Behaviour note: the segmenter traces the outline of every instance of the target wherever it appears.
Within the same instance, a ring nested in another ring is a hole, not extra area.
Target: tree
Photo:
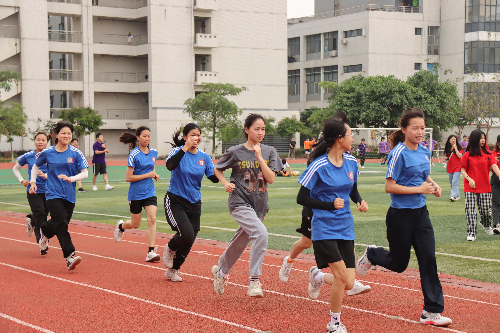
[[[183,111],[188,114],[200,127],[212,141],[212,156],[213,158],[217,147],[216,140],[220,140],[229,141],[240,136],[242,132],[236,129],[241,129],[241,122],[236,118],[242,114],[242,110],[233,102],[228,100],[226,96],[236,96],[248,89],[244,87],[239,88],[231,84],[209,83],[204,83],[203,92],[199,94],[194,98],[190,98],[185,101],[186,109]]]
[[[292,118],[287,117],[280,120],[276,128],[276,132],[279,136],[283,137],[290,136],[294,136],[297,132],[301,133],[306,131],[306,127],[303,123],[298,120],[297,120],[295,116],[290,117]]]
[[[7,142],[10,142],[11,148],[11,152],[12,160],[13,162],[13,155],[12,143],[15,136],[24,136],[26,133],[25,129],[25,125],[27,121],[27,115],[24,113],[23,108],[19,103],[12,103],[10,107],[4,107],[3,105],[4,103],[0,101],[0,135],[5,135],[7,138]]]
[[[7,70],[8,71],[0,71],[0,89],[4,89],[6,91],[10,91],[11,89],[11,84],[19,82],[21,79],[21,73],[15,72],[11,72]]]
[[[56,121],[52,120],[47,120],[45,121],[40,118],[38,118],[35,122],[34,130],[30,130],[31,140],[34,140],[35,134],[41,131],[48,134],[51,134],[54,124],[56,124]]]
[[[76,108],[61,111],[59,118],[70,123],[74,125],[74,137],[77,138],[82,135],[88,135],[97,131],[105,124],[102,120],[102,115],[98,114],[95,110],[89,107],[85,108],[78,108],[74,107]]]

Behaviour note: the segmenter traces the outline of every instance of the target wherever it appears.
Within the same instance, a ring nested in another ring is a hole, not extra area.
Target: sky
[[[287,17],[290,18],[302,17],[307,16],[314,15],[314,0],[287,0],[287,6],[288,4],[287,13]]]

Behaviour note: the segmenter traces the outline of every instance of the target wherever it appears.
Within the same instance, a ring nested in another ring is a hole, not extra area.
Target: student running
[[[36,161],[36,155],[46,148],[51,136],[43,132],[36,133],[34,139],[36,149],[26,153],[17,159],[17,162],[13,169],[13,173],[21,184],[27,188],[27,197],[32,213],[27,216],[26,220],[28,237],[31,237],[35,233],[37,244],[40,239],[40,226],[47,220],[47,216],[49,212],[45,197],[47,177],[47,165],[45,164],[40,167],[36,178],[37,192],[30,194],[30,180],[24,180],[19,170],[25,165],[28,164],[28,174],[31,178],[31,171]],[[40,254],[43,255],[47,254],[48,247],[44,250],[40,250]]]
[[[150,139],[150,129],[145,126],[141,126],[136,129],[136,134],[124,133],[120,136],[119,141],[125,144],[129,144],[131,149],[128,160],[128,166],[126,172],[126,181],[130,183],[128,194],[128,198],[131,215],[131,219],[126,221],[119,220],[114,231],[114,238],[118,243],[122,238],[125,230],[137,228],[140,226],[143,206],[147,215],[148,229],[147,233],[148,241],[148,250],[146,258],[146,262],[154,262],[160,260],[160,255],[156,253],[155,243],[156,227],[157,198],[153,179],[158,181],[160,177],[155,171],[155,164],[158,154],[157,150],[149,147]]]
[[[30,194],[37,194],[37,189],[36,180],[39,172],[39,168],[46,164],[47,166],[47,179],[45,195],[51,219],[41,224],[40,228],[41,230],[39,244],[40,252],[48,250],[48,241],[56,235],[59,242],[69,270],[73,270],[81,262],[81,258],[75,255],[75,248],[73,244],[68,230],[68,226],[72,216],[76,200],[76,181],[85,179],[89,176],[87,169],[89,166],[82,152],[76,148],[70,145],[74,129],[72,124],[65,122],[59,122],[54,126],[53,131],[56,135],[55,145],[48,148],[37,154],[36,161],[32,168],[30,181],[31,185]]]
[[[182,130],[177,131],[173,137],[173,144],[176,148],[171,151],[166,161],[166,167],[171,173],[169,188],[164,199],[165,214],[168,222],[175,234],[165,246],[162,260],[166,268],[165,277],[174,282],[182,282],[182,278],[177,273],[188,255],[200,229],[201,205],[201,182],[204,175],[214,183],[218,183],[219,179],[213,173],[214,166],[210,156],[206,153],[198,149],[201,138],[201,131],[198,125],[190,123],[183,128],[182,139],[178,139]]]
[[[276,175],[283,167],[277,152],[274,148],[260,143],[265,137],[265,120],[260,114],[249,114],[244,123],[244,133],[247,139],[246,143],[229,148],[216,165],[214,169],[214,173],[223,185],[226,192],[230,193],[228,201],[229,212],[239,225],[233,238],[219,260],[218,265],[213,266],[211,270],[214,278],[214,289],[221,296],[224,292],[224,287],[231,269],[238,260],[250,241],[252,242],[249,263],[250,281],[247,295],[253,297],[263,297],[262,286],[259,280],[265,253],[267,249],[268,239],[267,229],[262,222],[269,209],[267,185],[273,183]],[[229,183],[225,178],[223,171],[230,168],[232,169]]]
[[[350,127],[346,123],[346,116],[342,113],[326,121],[323,131],[323,138],[311,155],[311,160],[315,161],[310,164],[299,180],[301,186],[297,198],[297,204],[312,208],[314,213],[311,223],[311,236],[317,267],[312,267],[309,272],[310,281],[308,289],[309,295],[313,300],[319,296],[320,288],[324,282],[331,285],[330,296],[330,321],[327,325],[327,332],[348,332],[341,322],[341,308],[344,294],[344,290],[352,290],[355,278],[354,222],[349,203],[349,197],[356,204],[359,211],[364,212],[368,211],[368,204],[361,198],[357,189],[357,180],[358,170],[356,158],[344,153],[350,150],[353,141]],[[323,273],[320,269],[327,268],[331,269],[332,274]]]
[[[424,297],[424,305],[420,320],[422,324],[441,326],[449,326],[453,320],[440,315],[444,310],[444,300],[441,284],[438,277],[435,253],[435,240],[434,233],[426,205],[426,194],[433,194],[437,197],[441,196],[442,189],[429,177],[431,153],[428,149],[420,145],[425,133],[424,111],[416,108],[411,108],[404,111],[400,121],[401,129],[393,133],[390,137],[392,149],[388,157],[388,169],[386,175],[385,188],[386,192],[391,194],[391,204],[386,216],[387,234],[390,251],[372,245],[367,247],[364,254],[357,263],[356,268],[358,273],[362,276],[366,275],[372,265],[377,265],[392,271],[400,273],[406,270],[410,257],[411,246],[413,246],[419,265],[422,292]]]

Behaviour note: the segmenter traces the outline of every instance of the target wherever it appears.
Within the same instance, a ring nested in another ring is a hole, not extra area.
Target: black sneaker
[[[77,256],[75,257],[73,252],[70,256],[66,258],[66,259],[68,270],[74,270],[76,267],[81,261],[81,257]]]
[[[44,250],[40,249],[40,254],[42,255],[46,255],[48,251],[49,247],[47,244],[47,248]]]
[[[79,188],[78,191],[79,193],[83,193],[88,192],[82,188]]]

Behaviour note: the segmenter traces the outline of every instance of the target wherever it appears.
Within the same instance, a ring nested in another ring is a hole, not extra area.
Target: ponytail
[[[126,144],[129,144],[131,150],[138,146],[138,141],[137,137],[139,137],[144,130],[150,131],[150,128],[149,128],[145,126],[141,126],[136,129],[136,133],[135,135],[131,133],[126,132],[122,134],[119,138],[119,142]]]
[[[326,153],[328,149],[327,144],[324,140],[323,136],[321,139],[320,137],[319,143],[316,145],[309,158],[309,161],[313,162],[315,159],[322,155]]]
[[[323,136],[319,140],[311,154],[309,159],[311,162],[320,156],[326,153],[330,147],[334,145],[336,141],[340,138],[345,137],[346,131],[346,126],[345,126],[347,119],[346,115],[342,111],[337,111],[337,114],[326,121],[323,130]]]
[[[201,134],[201,130],[198,125],[194,124],[195,123],[190,123],[186,125],[185,124],[184,128],[180,127],[174,134],[172,138],[173,142],[173,143],[169,142],[172,146],[173,148],[178,147],[184,146],[186,142],[183,137],[179,138],[179,137],[182,131],[183,136],[187,136],[191,130],[196,129],[198,129]]]
[[[403,130],[396,130],[398,131],[393,132],[388,138],[391,144],[390,143],[391,150],[398,144],[405,141],[405,134],[401,131]]]

